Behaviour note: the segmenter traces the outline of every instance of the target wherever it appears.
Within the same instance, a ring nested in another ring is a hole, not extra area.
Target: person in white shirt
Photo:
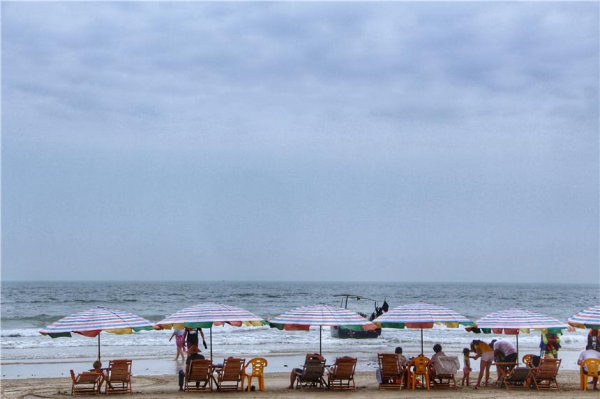
[[[599,359],[600,361],[600,352],[596,351],[597,350],[592,349],[592,345],[588,344],[585,350],[581,352],[578,359],[577,364],[580,365],[584,362],[584,360],[592,358],[593,359]],[[593,385],[593,389],[595,390],[599,389],[597,387],[598,378],[593,378],[592,381]],[[583,372],[587,375],[587,371],[585,367],[584,366]]]
[[[516,349],[510,342],[501,340],[494,340],[491,345],[494,351],[494,356],[497,363],[506,363],[506,365],[497,365],[498,381],[503,380],[516,364],[518,356]]]

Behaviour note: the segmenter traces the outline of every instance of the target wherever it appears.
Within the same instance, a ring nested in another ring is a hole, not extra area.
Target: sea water
[[[489,284],[459,284],[360,282],[222,282],[3,282],[1,297],[1,361],[3,378],[67,375],[68,367],[87,368],[97,356],[97,339],[78,336],[54,339],[39,334],[39,330],[62,317],[98,306],[104,306],[134,313],[155,322],[180,309],[200,303],[211,302],[240,306],[266,319],[299,306],[321,303],[341,305],[340,294],[353,294],[375,299],[380,307],[385,298],[391,307],[416,302],[425,302],[448,307],[474,320],[494,311],[516,308],[537,311],[564,321],[573,314],[600,301],[599,285]],[[290,332],[261,327],[239,327],[224,326],[212,328],[213,358],[218,359],[230,355],[247,357],[264,356],[271,361],[270,371],[284,371],[300,363],[305,353],[319,350],[319,327],[307,332]],[[133,358],[135,374],[161,374],[174,372],[178,366],[172,360],[176,352],[174,340],[169,342],[171,331],[142,331],[129,335],[100,334],[102,359]],[[367,370],[375,367],[376,354],[402,345],[407,356],[420,353],[421,330],[384,329],[380,339],[346,340],[332,338],[328,328],[324,327],[321,335],[323,354],[328,357],[349,354],[359,357],[359,369]],[[442,343],[446,355],[459,354],[474,339],[489,340],[503,336],[472,334],[461,329],[452,329],[437,327],[423,331],[425,354],[431,355],[433,343]],[[586,345],[586,330],[564,331],[561,337],[563,368],[575,369],[577,355]],[[519,353],[539,353],[540,333],[519,335]],[[348,308],[368,314],[375,310],[372,300],[349,301]],[[502,337],[516,343],[514,335]],[[205,331],[206,337],[210,341],[209,331]]]

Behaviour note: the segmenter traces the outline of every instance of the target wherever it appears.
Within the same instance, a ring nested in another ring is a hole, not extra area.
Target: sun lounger
[[[184,389],[187,391],[212,390],[212,386],[213,378],[212,379],[213,366],[211,360],[205,359],[195,359],[190,361],[185,377],[185,385]]]
[[[335,364],[329,368],[328,375],[328,385],[330,390],[356,390],[354,379],[354,376],[357,360],[356,358],[348,357],[343,357],[341,358],[337,358]]]
[[[109,367],[107,371],[107,375],[105,379],[106,385],[106,394],[121,393],[132,393],[131,376],[132,360],[111,360],[109,363]]]
[[[433,382],[434,387],[439,388],[457,388],[455,377],[456,372],[460,369],[460,363],[458,357],[454,356],[438,356],[433,366],[434,367],[435,375]]]
[[[532,381],[531,375],[532,373],[532,369],[528,367],[514,367],[509,373],[503,380],[502,383],[507,389],[514,388],[520,388],[529,389]]]
[[[544,389],[555,389],[559,390],[560,388],[557,380],[557,376],[561,362],[561,359],[547,358],[542,359],[539,367],[533,369],[532,376],[533,381],[535,386],[537,390]]]
[[[328,386],[324,379],[325,365],[325,360],[321,357],[317,355],[307,355],[302,371],[296,378],[296,388],[306,387],[321,388]]]
[[[398,355],[394,353],[379,353],[378,356],[379,367],[381,375],[381,381],[379,385],[379,389],[402,389],[402,382],[404,374],[404,369],[401,365]]]
[[[242,378],[244,367],[245,359],[229,357],[224,360],[223,367],[217,369],[217,391],[235,391],[241,389]]]
[[[91,371],[93,372],[83,372],[76,375],[73,370],[70,370],[70,374],[72,379],[72,395],[75,396],[81,394],[86,395],[95,394],[99,393],[103,377],[101,372]]]

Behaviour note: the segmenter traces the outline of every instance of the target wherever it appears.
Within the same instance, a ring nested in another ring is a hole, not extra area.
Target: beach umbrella
[[[322,353],[322,326],[338,326],[357,331],[362,331],[375,330],[377,326],[355,312],[340,307],[322,304],[317,305],[307,306],[297,308],[284,313],[271,319],[269,325],[280,330],[295,331],[308,331],[311,326],[319,326],[319,353]]]
[[[485,333],[491,332],[498,334],[516,335],[517,353],[517,358],[519,353],[518,344],[518,337],[520,332],[528,333],[532,330],[558,330],[567,328],[566,324],[554,318],[535,312],[519,309],[511,309],[492,313],[483,317],[475,322],[476,328],[480,329]]]
[[[116,334],[129,334],[135,331],[148,330],[154,330],[153,323],[134,314],[118,310],[111,309],[106,307],[98,306],[98,307],[85,311],[80,312],[63,318],[51,324],[39,332],[43,335],[47,335],[53,338],[62,337],[71,337],[73,332],[88,337],[98,337],[98,361],[100,361],[101,354],[100,349],[101,345],[100,338],[100,333],[103,331]]]
[[[209,328],[210,334],[210,357],[212,360],[212,327],[227,324],[238,327],[243,325],[250,326],[258,326],[267,325],[266,321],[254,314],[246,310],[239,307],[227,305],[211,303],[203,303],[183,309],[169,316],[156,324],[162,328],[170,328],[181,329],[185,327],[194,328]]]
[[[431,329],[435,324],[457,329],[460,325],[467,326],[474,324],[464,316],[450,309],[441,306],[424,303],[415,303],[398,306],[392,309],[372,321],[383,328],[409,328],[413,329],[418,328],[421,332],[421,354],[423,354],[423,329]]]
[[[568,320],[568,324],[574,327],[579,328],[583,328],[596,330],[600,329],[600,305],[596,305],[579,312],[572,316]]]

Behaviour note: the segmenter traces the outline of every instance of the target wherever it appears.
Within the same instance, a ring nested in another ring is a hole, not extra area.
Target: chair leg
[[[261,375],[257,377],[258,379],[259,387],[259,391],[264,391],[264,377],[265,376]]]

